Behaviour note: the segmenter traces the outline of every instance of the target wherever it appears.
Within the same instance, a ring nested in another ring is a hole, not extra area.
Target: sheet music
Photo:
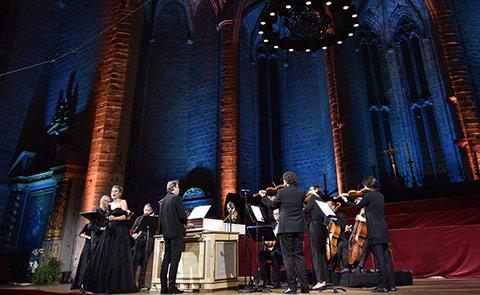
[[[256,220],[260,222],[265,222],[263,215],[261,211],[260,207],[254,205],[250,205],[252,209],[252,211],[254,215]]]
[[[316,200],[317,205],[319,206],[321,210],[325,215],[326,216],[336,216],[335,212],[332,209],[326,202],[324,202]]]
[[[206,218],[205,217],[211,207],[211,205],[202,205],[204,206],[200,206],[193,208],[193,209],[188,217],[189,220],[192,219]]]

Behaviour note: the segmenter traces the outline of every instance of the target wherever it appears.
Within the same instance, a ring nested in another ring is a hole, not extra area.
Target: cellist
[[[362,182],[365,191],[362,200],[357,204],[354,203],[348,200],[345,194],[340,195],[347,205],[358,210],[365,208],[365,215],[368,229],[367,238],[369,248],[374,254],[377,260],[379,269],[379,282],[377,287],[371,292],[383,292],[396,291],[393,265],[388,245],[389,241],[387,225],[384,216],[384,198],[383,194],[376,190],[378,185],[377,181],[372,175],[363,179]]]
[[[311,260],[314,269],[317,282],[311,289],[315,291],[322,291],[326,289],[326,283],[328,276],[328,270],[326,258],[326,240],[328,235],[328,231],[325,223],[325,215],[315,201],[320,201],[324,202],[327,201],[322,198],[323,194],[319,185],[312,185],[308,191],[306,200],[307,204],[303,210],[306,215],[307,227],[309,233],[310,241]]]

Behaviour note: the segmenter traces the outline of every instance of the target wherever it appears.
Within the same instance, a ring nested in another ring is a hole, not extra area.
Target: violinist
[[[305,197],[305,193],[302,189],[297,188],[298,178],[295,173],[289,171],[284,173],[282,177],[285,187],[277,192],[276,196],[271,201],[267,196],[267,191],[260,191],[259,193],[262,197],[262,202],[266,205],[271,207],[280,209],[280,222],[278,226],[278,237],[284,260],[287,276],[288,288],[282,293],[287,294],[295,294],[297,290],[297,276],[301,286],[301,293],[309,293],[309,286],[306,271],[305,259],[303,251],[303,240],[305,224],[303,212],[303,206]]]
[[[362,200],[357,204],[354,203],[348,200],[345,194],[341,194],[341,198],[345,201],[347,205],[358,210],[365,208],[365,216],[368,230],[367,237],[369,248],[374,254],[377,260],[379,269],[379,281],[378,286],[371,292],[383,292],[396,291],[393,265],[388,245],[389,241],[387,225],[384,216],[384,198],[383,194],[376,190],[378,185],[377,181],[374,177],[370,176],[363,179],[362,183],[365,191]]]
[[[280,266],[282,259],[282,253],[280,248],[276,240],[272,241],[265,241],[265,249],[259,253],[259,258],[261,270],[261,276],[265,287],[269,289],[275,289],[281,287],[280,278]],[[275,221],[272,223],[272,227],[275,234],[277,234],[280,215],[279,208],[273,210],[273,216]],[[270,268],[267,262],[270,259],[272,263],[271,268],[271,277],[270,274]]]
[[[307,194],[308,201],[307,204],[303,210],[306,215],[307,223],[307,228],[309,232],[311,257],[317,283],[312,288],[313,291],[322,291],[326,289],[326,282],[328,275],[328,271],[326,257],[326,242],[328,234],[327,228],[324,222],[325,222],[326,217],[320,208],[316,203],[316,201],[320,201],[324,202],[323,195],[320,185],[313,185],[309,190]]]

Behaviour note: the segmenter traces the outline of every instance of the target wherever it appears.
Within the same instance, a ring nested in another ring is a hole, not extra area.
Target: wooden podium
[[[193,290],[194,291],[224,289],[238,287],[238,250],[239,234],[234,232],[202,231],[200,232],[188,232],[185,238],[184,249],[179,264],[177,276],[177,286],[181,289]],[[163,236],[159,235],[155,237],[152,278],[152,290],[161,290],[160,273],[165,247]]]

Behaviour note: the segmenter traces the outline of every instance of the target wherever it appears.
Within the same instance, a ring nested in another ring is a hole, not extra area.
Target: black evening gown
[[[97,245],[94,253],[87,266],[84,283],[84,290],[89,292],[98,293],[132,293],[138,291],[135,284],[131,252],[129,229],[126,221],[110,221],[108,224]],[[127,212],[119,208],[110,211],[110,215],[116,216],[127,215]]]
[[[93,252],[92,249],[92,244],[90,239],[85,239],[85,243],[83,247],[77,268],[76,272],[75,277],[71,286],[71,289],[80,289],[82,284],[87,264]],[[92,225],[89,223],[84,226],[80,234],[82,233],[91,237],[92,235]]]

